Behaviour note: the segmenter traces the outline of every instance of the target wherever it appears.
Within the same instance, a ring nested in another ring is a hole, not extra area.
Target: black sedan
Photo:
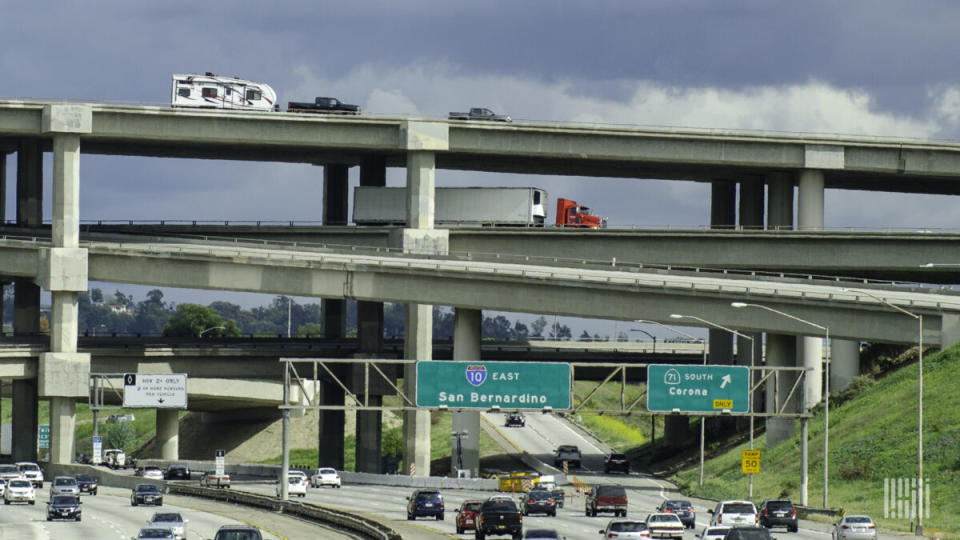
[[[619,471],[629,475],[630,469],[629,460],[625,454],[619,453],[612,453],[605,458],[604,467],[604,472],[608,474],[614,471]]]
[[[519,412],[515,412],[507,415],[505,422],[505,427],[517,426],[521,427],[525,427],[525,418],[523,414]]]
[[[72,495],[56,495],[47,504],[47,521],[51,521],[55,519],[63,519],[81,521],[81,505],[79,497]]]
[[[137,506],[143,504],[147,504],[159,506],[163,504],[163,495],[157,485],[144,483],[146,484],[137,484],[131,494],[131,506]]]
[[[522,497],[520,509],[522,515],[527,516],[534,514],[545,514],[549,516],[556,516],[556,501],[550,492],[543,490],[535,490],[528,493]]]
[[[80,491],[80,493],[88,493],[92,495],[97,495],[98,485],[98,481],[90,475],[84,474],[80,474],[75,477]]]
[[[164,473],[164,478],[167,480],[190,480],[191,476],[190,468],[182,465],[170,465]]]

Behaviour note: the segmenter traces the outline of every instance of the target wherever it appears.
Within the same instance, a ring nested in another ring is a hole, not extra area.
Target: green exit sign
[[[38,424],[38,447],[42,449],[46,449],[50,447],[50,428],[49,424]]]
[[[719,365],[664,365],[650,364],[648,368],[647,378],[648,386],[648,411],[657,412],[715,413],[727,412],[736,413],[746,413],[750,411],[749,397],[750,391],[749,368],[745,366]]]
[[[417,363],[417,382],[416,403],[418,407],[436,407],[486,409],[497,407],[504,409],[543,409],[566,410],[571,408],[571,366],[565,363],[507,362],[422,361]]]

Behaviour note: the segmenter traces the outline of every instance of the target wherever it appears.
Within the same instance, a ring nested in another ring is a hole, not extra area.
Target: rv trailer
[[[277,94],[269,85],[230,77],[219,76],[208,72],[204,75],[178,74],[173,75],[171,107],[242,110],[265,111],[277,110]]]

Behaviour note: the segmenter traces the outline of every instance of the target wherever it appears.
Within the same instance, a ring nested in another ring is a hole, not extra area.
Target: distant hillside
[[[856,513],[868,513],[886,529],[907,530],[909,522],[884,518],[884,479],[917,477],[918,366],[914,361],[876,381],[868,377],[858,378],[856,392],[842,403],[832,404],[830,411],[829,466],[829,506]],[[960,369],[960,346],[955,346],[924,358],[924,474],[931,488],[931,517],[924,520],[924,532],[960,531],[960,397],[957,374]],[[763,450],[762,472],[754,478],[754,500],[785,496],[799,503],[800,453],[799,441],[800,425],[794,438],[772,449],[766,449],[765,436],[755,440],[755,448]],[[740,451],[748,447],[743,444],[706,463],[704,486],[697,486],[698,468],[688,469],[672,478],[693,494],[720,499],[746,497],[748,480],[740,471]],[[821,407],[810,421],[808,502],[813,506],[822,506],[823,411]],[[960,538],[955,532],[940,537]]]

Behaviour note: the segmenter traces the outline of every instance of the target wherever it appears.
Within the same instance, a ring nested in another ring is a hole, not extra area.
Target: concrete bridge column
[[[77,352],[78,325],[78,294],[87,290],[87,250],[79,248],[79,184],[80,134],[92,132],[92,112],[88,106],[55,104],[45,106],[42,118],[42,129],[53,135],[52,248],[41,251],[39,285],[52,293],[52,310],[50,352],[40,354],[38,367],[39,395],[50,399],[50,462],[54,464],[70,464],[74,456],[75,400],[87,398],[89,393],[90,355]]]
[[[39,140],[24,139],[19,142],[17,153],[16,219],[19,226],[38,227],[42,224],[42,179],[43,157]],[[13,380],[12,389],[12,457],[14,461],[37,461],[38,404],[37,379]],[[13,326],[15,335],[37,335],[40,330],[40,288],[31,278],[19,278],[14,281],[14,315]]]
[[[156,409],[156,446],[159,450],[159,458],[165,460],[175,461],[179,460],[179,411],[175,409]]]
[[[795,365],[796,351],[797,342],[794,336],[779,334],[768,334],[766,345],[767,367],[786,367]],[[766,406],[768,412],[779,411],[786,402],[786,411],[792,411],[796,410],[797,394],[787,402],[788,396],[795,378],[782,372],[776,381],[772,375],[767,385]],[[793,437],[795,433],[795,421],[791,418],[772,418],[767,418],[766,427],[768,448],[773,447]]]
[[[382,411],[357,411],[356,416],[356,440],[355,451],[357,472],[381,473],[382,437]],[[359,351],[365,356],[380,356],[382,352],[384,321],[384,303],[360,301],[357,304],[357,315]],[[381,187],[386,185],[386,165],[385,158],[381,156],[364,156],[361,161],[359,185],[364,186],[377,186]],[[382,405],[383,397],[378,394],[365,397],[370,404],[377,406]]]
[[[798,229],[818,231],[823,229],[824,221],[824,175],[822,171],[809,169],[801,172],[798,176]],[[800,337],[798,343],[799,353],[797,365],[809,369],[805,386],[803,406],[807,408],[811,408],[821,401],[823,396],[823,339],[816,337]]]
[[[767,210],[768,214],[767,223],[767,229],[784,229],[789,230],[793,229],[794,183],[792,177],[785,173],[772,173],[766,176],[767,192]]]
[[[348,178],[349,166],[341,164],[325,164],[323,174],[323,193],[322,224],[327,225],[346,225],[348,221]],[[318,466],[329,467],[342,470],[344,462],[344,438],[345,412],[341,410],[322,410],[318,410]],[[343,339],[346,335],[346,300],[324,298],[321,303],[322,330],[326,339]],[[321,402],[325,405],[344,405],[345,395],[343,389],[332,380],[325,380],[320,383]],[[342,379],[342,369],[334,372]]]
[[[355,451],[357,472],[381,473],[382,436],[382,411],[356,411],[356,438]],[[358,340],[360,355],[370,357],[378,357],[382,351],[383,333],[383,302],[357,302]],[[382,397],[377,390],[371,390],[370,395],[360,396],[360,400],[367,399],[371,405],[377,406],[382,405]],[[362,380],[356,372],[353,381]],[[362,386],[356,389],[358,394],[362,393]]]
[[[407,228],[403,230],[400,242],[404,253],[443,254],[448,252],[449,241],[448,230],[438,231],[434,229],[435,209],[435,152],[449,150],[448,125],[444,122],[407,121],[401,129],[407,152],[407,173],[406,184],[408,196],[407,217]],[[404,463],[409,474],[411,465],[415,466],[416,476],[430,476],[430,412],[426,410],[405,411],[404,418]],[[433,305],[409,303],[407,307],[405,333],[404,359],[427,361],[432,360],[432,329]],[[408,397],[416,397],[416,365],[406,365],[404,371],[404,390]]]
[[[843,391],[852,383],[853,379],[859,375],[860,368],[859,355],[859,342],[848,340],[831,340],[830,387],[831,394],[835,394]]]
[[[480,413],[475,411],[452,412],[452,432],[457,433],[466,433],[460,440],[460,456],[457,455],[456,439],[452,439],[451,456],[451,471],[456,472],[459,466],[458,457],[462,463],[462,468],[469,470],[472,478],[477,478],[479,474],[479,451]],[[453,361],[481,361],[482,315],[482,310],[456,308],[454,326]]]
[[[940,348],[945,349],[960,341],[960,315],[944,313],[941,316],[941,325]]]

